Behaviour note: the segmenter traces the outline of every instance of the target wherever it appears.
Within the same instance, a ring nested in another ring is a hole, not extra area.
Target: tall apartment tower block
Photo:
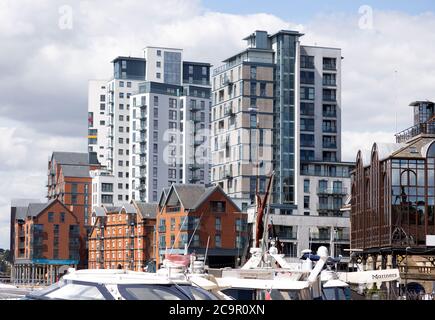
[[[92,197],[98,199],[93,202],[109,205],[118,205],[133,199],[150,202],[156,202],[162,189],[174,183],[200,183],[205,184],[209,182],[209,173],[208,136],[211,104],[210,95],[210,65],[206,63],[188,62],[182,60],[182,49],[155,47],[146,47],[143,58],[119,56],[113,60],[113,78],[109,81],[89,81],[89,128],[88,139],[89,150],[97,152],[101,163],[106,166],[107,172],[104,178],[104,189],[101,183],[93,183]]]
[[[212,159],[211,180],[222,187],[231,197],[242,199],[242,207],[254,202],[256,191],[264,194],[270,175],[274,172],[271,204],[274,222],[286,241],[286,253],[293,255],[308,247],[311,238],[310,233],[319,233],[318,224],[309,217],[304,232],[297,232],[298,227],[305,224],[299,219],[294,219],[291,215],[308,215],[318,217],[320,213],[315,203],[320,199],[314,179],[312,189],[303,187],[311,166],[321,175],[318,166],[324,170],[331,168],[332,175],[326,175],[327,185],[333,184],[335,171],[345,172],[344,180],[349,181],[348,164],[339,163],[341,157],[341,49],[331,48],[302,46],[299,41],[302,34],[295,31],[282,30],[270,36],[266,31],[257,31],[245,38],[248,48],[224,60],[224,65],[215,69],[212,76]],[[308,208],[305,197],[310,198]],[[343,225],[349,225],[348,217]],[[341,200],[346,196],[340,193]],[[334,212],[339,216],[339,209]]]

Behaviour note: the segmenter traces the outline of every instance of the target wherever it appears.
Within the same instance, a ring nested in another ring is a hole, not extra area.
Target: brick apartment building
[[[247,236],[247,215],[241,212],[237,205],[227,196],[220,186],[207,187],[191,184],[174,184],[161,193],[156,223],[157,229],[157,249],[156,262],[159,266],[166,253],[183,254],[187,245],[187,253],[194,253],[198,255],[205,255],[208,243],[207,259],[206,263],[211,267],[236,267],[237,259],[242,256]]]
[[[114,269],[119,268],[139,271],[143,271],[149,264],[153,265],[154,249],[155,224],[157,204],[150,204],[133,201],[129,204],[125,204],[120,207],[99,207],[95,208],[92,214],[92,222],[93,226],[90,232],[89,241],[89,268],[96,269]]]
[[[76,267],[79,262],[79,236],[80,226],[77,217],[64,205],[59,200],[55,199],[45,203],[31,203],[26,207],[18,207],[15,213],[14,230],[15,235],[14,242],[14,265],[12,273],[12,281],[16,283],[33,284],[50,284],[56,281],[66,267]]]
[[[53,152],[48,164],[47,197],[49,201],[53,199],[58,199],[67,207],[72,211],[79,221],[80,229],[80,257],[79,268],[87,268],[87,249],[86,242],[90,226],[90,222],[92,194],[91,186],[92,180],[89,171],[101,168],[95,153]]]

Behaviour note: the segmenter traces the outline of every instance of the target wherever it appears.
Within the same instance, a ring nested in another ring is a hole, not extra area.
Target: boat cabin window
[[[118,289],[121,294],[125,299],[130,300],[189,300],[189,298],[182,293],[177,289],[172,286],[156,285],[128,284],[123,285],[118,285]]]

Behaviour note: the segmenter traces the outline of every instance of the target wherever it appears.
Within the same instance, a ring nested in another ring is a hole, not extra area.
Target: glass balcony
[[[348,194],[347,189],[347,188],[342,187],[340,188],[318,188],[317,190],[317,194],[320,195],[324,195],[322,194],[329,195],[343,195],[343,196]]]

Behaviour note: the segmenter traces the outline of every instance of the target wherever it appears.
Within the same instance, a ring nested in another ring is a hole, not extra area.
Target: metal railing
[[[396,143],[400,143],[405,142],[414,137],[420,134],[435,134],[435,123],[421,123],[408,128],[396,134]]]

